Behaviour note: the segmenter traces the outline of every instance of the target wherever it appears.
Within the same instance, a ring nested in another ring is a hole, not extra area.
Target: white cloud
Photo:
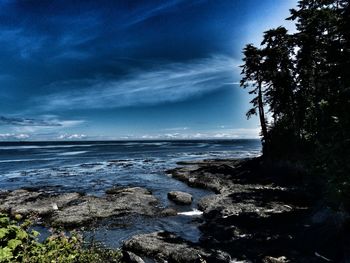
[[[259,134],[260,128],[239,128],[237,129],[223,129],[211,131],[191,132],[186,132],[182,131],[171,133],[148,134],[140,136],[129,136],[125,138],[119,138],[122,139],[179,139],[235,139],[255,139],[259,138]]]
[[[2,128],[2,132],[0,135],[0,140],[24,140],[28,139],[35,140],[49,140],[56,139],[62,133],[64,134],[68,132],[75,133],[74,128],[86,122],[83,120],[61,120],[58,116],[52,115],[41,115],[36,118],[10,117],[6,117],[0,116],[0,128]],[[85,138],[85,135],[77,134],[71,134],[69,135],[64,135],[61,139],[81,139]]]
[[[132,13],[127,19],[127,21],[124,26],[128,27],[147,20],[160,14],[169,11],[174,7],[182,3],[187,1],[184,0],[171,0],[169,1],[164,1],[157,5],[151,6],[147,8],[143,8],[140,10],[136,10],[136,12]],[[198,4],[202,1],[199,0],[195,1],[189,1],[188,2],[192,4]]]
[[[84,139],[88,136],[84,134],[62,134],[60,135],[59,135],[57,139],[62,140],[79,140]]]
[[[64,91],[50,94],[36,99],[35,104],[44,110],[65,109],[83,109],[114,108],[130,106],[151,105],[162,103],[180,101],[216,90],[228,85],[233,85],[234,77],[238,75],[235,71],[239,62],[225,56],[213,56],[213,57],[194,61],[186,63],[174,63],[163,66],[153,70],[133,72],[125,78],[112,80],[110,79],[100,78],[77,80],[53,83],[49,88],[56,91],[59,88]]]
[[[81,124],[85,123],[85,120],[63,120],[58,122],[62,125],[60,126],[64,128],[70,127],[77,126]]]
[[[30,138],[30,135],[22,133],[18,134],[12,133],[3,133],[5,134],[0,134],[0,141],[5,140],[5,141],[14,140],[25,140]]]

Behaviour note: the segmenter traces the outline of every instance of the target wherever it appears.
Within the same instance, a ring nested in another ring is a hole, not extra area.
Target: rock
[[[311,218],[311,222],[315,224],[329,224],[331,221],[338,228],[342,227],[347,221],[349,221],[350,217],[349,213],[344,210],[335,211],[329,207],[322,207],[317,209],[314,213]]]
[[[240,162],[236,160],[203,160],[205,161],[190,162],[182,163],[187,165],[186,166],[177,168],[167,171],[171,176],[175,178],[188,184],[189,186],[202,188],[214,191],[216,193],[227,192],[234,183],[231,179],[236,173],[236,167]]]
[[[147,189],[139,187],[128,187],[116,186],[118,187],[113,187],[104,191],[108,194],[113,195],[117,195],[121,193],[135,193],[147,195],[151,195],[153,193]]]
[[[0,196],[0,211],[4,211],[9,212],[14,215],[19,214],[26,216],[31,214],[35,214],[44,218],[47,222],[55,225],[72,226],[82,225],[94,221],[105,218],[126,216],[136,214],[144,216],[157,216],[162,211],[157,206],[159,202],[147,189],[136,187],[118,188],[101,197],[91,196],[85,196],[78,193],[68,193],[52,194],[44,192],[34,192],[26,190],[16,190]]]
[[[290,262],[285,256],[277,257],[279,258],[268,256],[267,256],[263,259],[263,263],[286,263]]]
[[[163,231],[146,234],[142,234],[134,236],[123,244],[122,251],[131,251],[137,254],[153,260],[156,262],[168,262],[191,263],[222,263],[233,262],[230,255],[228,253],[221,250],[207,249],[200,247],[196,244],[187,241],[179,237],[172,233]]]
[[[163,210],[162,209],[161,214],[163,216],[175,216],[179,213],[174,209],[170,208],[167,208]]]
[[[143,259],[132,252],[128,251],[123,251],[123,260],[127,263],[145,263]]]
[[[191,204],[193,199],[191,194],[185,193],[186,192],[176,191],[172,191],[168,193],[168,198],[178,204],[185,205],[189,205]]]
[[[168,232],[160,231],[155,233],[137,235],[132,237],[132,238],[124,243],[123,248],[128,251],[131,251],[137,254],[160,260],[172,262],[190,263],[197,262],[201,262],[200,260],[209,257],[210,254],[201,249],[194,246],[190,243],[185,241],[173,234]]]
[[[161,210],[157,208],[158,200],[146,189],[138,187],[133,187],[129,188],[120,189],[112,194],[108,194],[102,197],[88,196],[82,198],[78,204],[67,207],[59,213],[56,213],[53,219],[53,223],[60,225],[83,224],[91,221],[95,219],[99,219],[113,217],[135,214],[146,216],[156,216]]]
[[[268,201],[263,204],[254,199],[254,195],[252,194],[243,197],[246,197],[241,199],[239,194],[236,198],[231,194],[218,194],[216,195],[210,195],[206,196],[199,200],[198,205],[199,209],[204,212],[204,216],[215,213],[216,214],[223,218],[234,216],[238,216],[242,214],[251,214],[258,217],[267,217],[274,214],[278,214],[292,211],[294,209],[290,206],[286,206],[284,203],[273,201]]]
[[[42,216],[47,215],[54,212],[56,207],[59,209],[64,207],[71,202],[76,200],[82,197],[79,193],[66,193],[54,195],[43,192],[34,192],[20,189],[10,192],[6,195],[0,197],[0,211],[6,211],[12,214],[23,214],[21,215],[37,214]]]

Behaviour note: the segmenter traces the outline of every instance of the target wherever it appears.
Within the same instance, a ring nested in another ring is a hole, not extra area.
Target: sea
[[[245,158],[255,157],[261,155],[261,144],[259,140],[238,139],[234,140],[183,140],[161,141],[74,141],[46,142],[0,142],[0,190],[12,190],[22,188],[29,188],[42,189],[51,193],[68,192],[79,192],[91,195],[102,196],[106,189],[116,186],[136,186],[148,188],[160,200],[161,206],[176,208],[181,214],[175,217],[159,218],[138,218],[133,222],[121,225],[105,225],[93,230],[85,229],[84,236],[108,247],[119,247],[123,241],[136,234],[153,232],[160,230],[170,231],[189,241],[196,242],[200,239],[201,234],[198,228],[201,222],[200,212],[196,210],[196,203],[201,197],[213,193],[207,190],[190,187],[168,175],[166,171],[177,166],[179,161],[189,161],[206,159]],[[194,201],[192,206],[178,206],[167,199],[167,193],[174,190],[187,192],[193,195]],[[44,238],[48,233],[44,227],[38,227]]]

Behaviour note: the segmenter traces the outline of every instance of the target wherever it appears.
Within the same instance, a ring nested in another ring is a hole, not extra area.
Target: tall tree
[[[285,28],[281,27],[266,31],[260,49],[248,44],[244,50],[243,77],[241,83],[243,87],[253,87],[250,92],[257,95],[252,101],[253,108],[247,113],[248,117],[258,111],[262,128],[263,142],[268,142],[270,157],[279,158],[287,158],[291,156],[302,161],[308,157],[310,161],[304,165],[325,181],[323,185],[327,192],[337,196],[342,203],[347,203],[350,208],[350,163],[347,159],[350,155],[350,39],[350,5],[349,0],[300,0],[296,9],[291,9],[291,15],[288,19],[295,21],[297,32],[289,35]],[[273,122],[267,127],[264,109],[268,109],[272,114]]]
[[[253,106],[247,113],[248,118],[258,113],[261,127],[263,146],[263,151],[266,153],[268,146],[268,136],[267,123],[265,115],[264,106],[265,105],[263,95],[263,73],[264,75],[262,51],[250,44],[245,47],[244,52],[244,65],[242,65],[242,73],[244,76],[241,81],[241,86],[245,88],[252,87],[252,90],[249,91],[249,94],[254,94],[256,95],[251,102]]]

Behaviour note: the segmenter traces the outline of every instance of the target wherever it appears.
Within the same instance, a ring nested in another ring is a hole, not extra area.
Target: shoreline
[[[200,241],[194,244],[181,239],[171,233],[159,232],[137,235],[123,245],[123,249],[139,255],[172,262],[260,262],[271,263],[294,262],[338,262],[344,258],[348,258],[347,254],[345,234],[339,231],[339,222],[349,220],[349,215],[340,213],[329,208],[315,199],[315,193],[310,192],[300,183],[301,177],[298,170],[291,167],[264,165],[261,157],[256,158],[190,161],[179,163],[179,167],[167,171],[175,178],[186,183],[192,187],[197,187],[213,190],[213,194],[204,197],[196,204],[203,213],[203,221],[200,227],[202,234]]]
[[[167,171],[168,175],[187,184],[191,187],[202,188],[214,192],[203,197],[194,205],[203,213],[201,217],[193,217],[193,220],[199,220],[201,235],[199,242],[194,243],[187,241],[172,233],[163,231],[135,235],[125,242],[122,248],[125,259],[129,262],[136,262],[135,257],[140,259],[167,260],[171,262],[195,262],[201,260],[208,262],[229,262],[236,259],[242,262],[319,262],[320,256],[328,259],[330,253],[334,255],[337,251],[322,250],[322,242],[315,240],[305,233],[312,233],[314,229],[325,222],[318,223],[312,222],[314,213],[312,198],[296,185],[291,185],[289,175],[282,176],[278,173],[293,173],[282,168],[276,170],[266,169],[261,166],[261,157],[241,159],[217,159],[183,162],[179,162],[177,167]],[[105,196],[99,197],[86,196],[75,193],[64,194],[60,196],[49,196],[44,193],[32,192],[24,190],[0,194],[0,207],[2,211],[6,210],[13,214],[31,214],[30,207],[40,206],[41,210],[34,211],[44,218],[52,218],[46,222],[48,226],[55,225],[69,227],[83,226],[93,227],[102,221],[126,216],[126,221],[129,216],[161,217],[170,220],[175,216],[179,216],[179,211],[167,207],[160,209],[156,198],[146,189],[138,187],[121,187],[107,190]],[[24,203],[28,199],[35,203],[27,203],[27,211],[19,206],[17,201]],[[4,201],[13,192],[15,200],[9,199],[4,210]],[[52,207],[52,198],[56,198],[54,203],[58,205],[57,209]],[[20,195],[28,195],[21,201]],[[74,217],[68,217],[73,213]]]

